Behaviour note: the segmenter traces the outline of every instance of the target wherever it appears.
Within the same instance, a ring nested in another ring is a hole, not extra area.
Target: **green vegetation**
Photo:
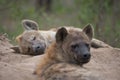
[[[120,5],[119,6],[120,0],[79,0],[53,0],[51,13],[50,11],[49,13],[44,12],[44,9],[41,9],[41,11],[36,11],[35,7],[34,0],[0,0],[0,34],[3,33],[7,33],[9,38],[15,43],[15,41],[14,41],[16,36],[24,31],[22,26],[21,24],[21,20],[26,19],[30,19],[36,21],[39,25],[40,29],[48,29],[61,26],[73,26],[82,28],[84,26],[89,23],[90,23],[94,26],[95,30],[95,37],[101,40],[106,42],[111,45],[115,47],[120,47],[120,31],[119,33],[120,27]]]

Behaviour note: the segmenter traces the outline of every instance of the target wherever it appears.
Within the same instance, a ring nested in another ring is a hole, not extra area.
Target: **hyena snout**
[[[90,55],[91,56],[89,52],[82,54],[82,58],[86,60],[86,59],[90,59]]]
[[[75,46],[73,51],[75,52],[74,57],[75,55],[75,59],[79,65],[79,62],[81,64],[88,63],[90,60],[91,56],[89,47],[84,44],[79,44],[79,46],[78,44],[76,48]]]
[[[91,57],[90,50],[89,46],[85,44],[81,44],[80,49],[80,55],[82,59],[83,60],[81,61],[86,63],[87,61],[88,63]]]
[[[90,61],[91,55],[88,51],[87,53],[84,53],[77,55],[77,61],[82,64],[88,63]]]
[[[39,54],[43,54],[46,48],[47,47],[43,44],[35,44],[37,45],[33,45],[33,49],[34,53],[38,54],[39,56]]]

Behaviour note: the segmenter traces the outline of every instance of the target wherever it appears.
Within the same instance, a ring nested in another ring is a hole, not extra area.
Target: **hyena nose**
[[[86,53],[81,56],[85,59],[89,59],[91,57],[90,53]]]
[[[37,46],[36,49],[40,49],[40,46]]]
[[[35,52],[38,53],[43,54],[45,50],[45,46],[39,45],[35,47]]]
[[[37,45],[39,46],[36,46],[36,51],[44,51],[44,49],[45,47],[41,45]]]

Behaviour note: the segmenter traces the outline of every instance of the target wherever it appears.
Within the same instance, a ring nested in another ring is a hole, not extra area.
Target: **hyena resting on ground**
[[[13,49],[17,52],[19,52],[23,54],[35,55],[42,54],[43,54],[45,50],[55,39],[54,35],[55,35],[56,32],[48,30],[49,31],[39,30],[38,24],[35,22],[31,20],[24,20],[23,19],[22,24],[25,30],[23,33],[16,37],[16,40],[18,44],[18,46],[15,46],[11,48]]]
[[[45,31],[47,30],[39,30],[38,24],[34,21],[30,20],[22,20],[22,24],[25,30],[25,31],[16,38],[18,45],[19,46],[13,47],[11,48],[13,49],[17,52],[24,53],[22,54],[36,55],[43,54],[45,50],[51,43],[55,41],[55,37],[56,31],[60,28],[56,28],[49,30]],[[91,43],[92,47],[96,48],[103,47],[109,47],[109,46],[104,44],[103,42],[96,39],[92,39]],[[78,28],[68,27],[64,27],[68,30],[71,29],[76,29],[82,31],[82,29]]]
[[[96,80],[95,77],[90,74],[87,74],[87,77],[88,75],[89,79],[86,78],[86,69],[82,68],[83,64],[87,63],[89,62],[91,57],[90,50],[91,42],[93,35],[93,30],[91,26],[92,25],[88,25],[81,31],[73,29],[65,30],[67,29],[63,27],[59,29],[58,30],[55,36],[56,40],[56,41],[49,46],[45,53],[43,57],[43,60],[41,60],[39,65],[37,67],[35,71],[35,75],[36,73],[40,78],[40,80],[92,80]]]

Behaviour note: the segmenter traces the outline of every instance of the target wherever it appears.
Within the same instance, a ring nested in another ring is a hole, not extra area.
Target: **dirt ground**
[[[5,36],[1,35],[0,36],[0,80],[39,80],[38,76],[34,75],[33,72],[38,62],[40,62],[40,59],[43,57],[41,56],[34,56],[24,55],[16,53],[11,49],[9,48],[13,46],[13,45],[9,43],[9,41]],[[101,77],[100,78],[96,80],[120,80],[120,49],[116,48],[108,47],[110,48],[103,48],[91,49],[92,57],[90,62],[84,66],[87,70],[93,72],[90,74],[94,75],[94,74]],[[88,79],[87,79],[85,80],[90,80]]]

